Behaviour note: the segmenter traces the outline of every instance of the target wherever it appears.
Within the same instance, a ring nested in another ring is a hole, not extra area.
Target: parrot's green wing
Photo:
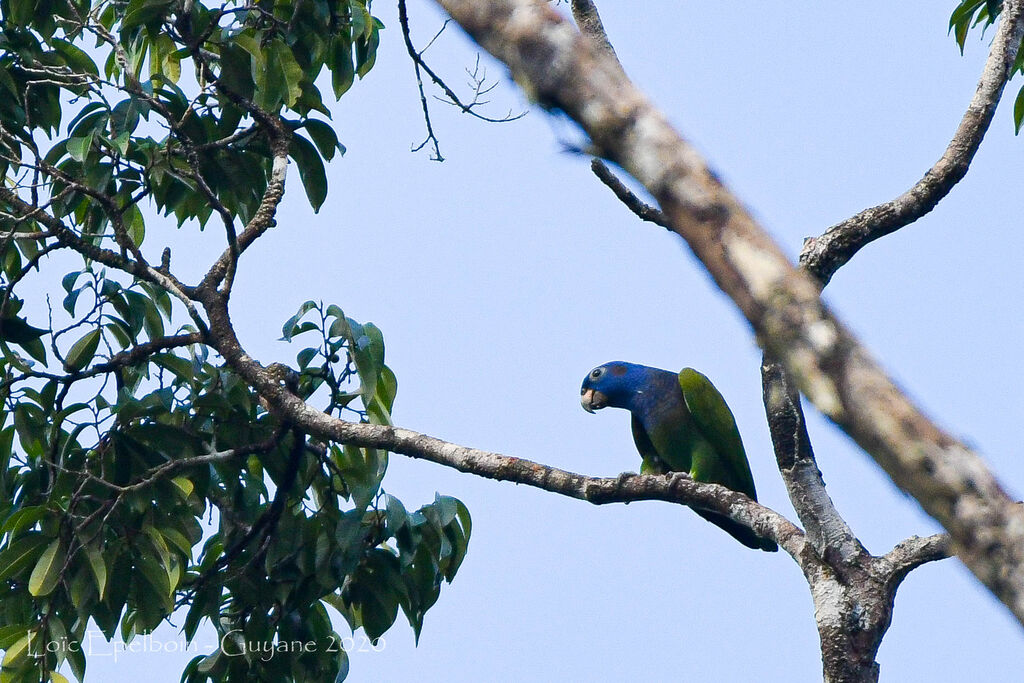
[[[696,427],[713,449],[714,453],[701,454],[699,449],[695,451],[691,473],[695,480],[719,483],[741,492],[756,501],[756,492],[749,465],[735,420],[723,397],[707,377],[692,368],[684,368],[679,374],[679,382],[687,408]]]
[[[641,474],[664,474],[669,470],[659,456],[657,450],[651,441],[641,421],[634,415],[631,420],[631,427],[635,445],[642,457]]]
[[[691,368],[684,368],[679,374],[679,381],[685,402],[693,423],[704,438],[704,442],[697,444],[693,451],[691,473],[695,480],[722,484],[745,494],[756,501],[756,493],[752,476],[735,420],[723,397],[706,376]],[[750,529],[716,513],[704,510],[694,509],[698,514],[726,531],[746,546],[772,552],[779,550],[777,544],[773,541],[759,537]]]

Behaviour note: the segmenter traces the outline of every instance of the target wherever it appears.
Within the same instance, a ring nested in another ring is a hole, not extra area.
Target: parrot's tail
[[[778,552],[778,545],[773,541],[762,538],[756,534],[749,528],[717,513],[698,509],[693,510],[703,518],[721,528],[745,546],[752,549],[758,549],[768,552]]]

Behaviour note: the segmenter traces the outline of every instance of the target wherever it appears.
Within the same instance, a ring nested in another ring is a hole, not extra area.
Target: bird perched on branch
[[[684,368],[679,374],[638,364],[616,361],[594,368],[582,382],[581,405],[590,413],[605,407],[628,409],[632,415],[632,431],[635,444],[644,461],[640,472],[656,474],[687,472],[695,481],[720,484],[757,500],[754,484],[739,432],[732,414],[722,396],[707,377],[691,368]],[[747,547],[772,552],[779,550],[776,543],[758,536],[749,528],[715,512],[695,508],[697,514],[723,529]]]

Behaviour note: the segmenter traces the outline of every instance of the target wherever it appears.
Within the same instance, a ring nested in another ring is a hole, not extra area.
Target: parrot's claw
[[[692,477],[687,472],[679,471],[675,471],[667,473],[669,481],[670,488],[675,487],[680,481],[687,480],[692,480]]]
[[[633,472],[621,472],[616,478],[616,491],[621,492],[627,484],[629,480],[639,475]],[[625,501],[625,505],[629,505],[629,501]]]

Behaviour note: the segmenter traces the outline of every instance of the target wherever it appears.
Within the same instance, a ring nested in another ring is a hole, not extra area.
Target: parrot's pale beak
[[[593,389],[584,389],[581,395],[581,405],[587,412],[592,413],[599,409],[604,408],[607,404],[607,396],[600,392]]]

